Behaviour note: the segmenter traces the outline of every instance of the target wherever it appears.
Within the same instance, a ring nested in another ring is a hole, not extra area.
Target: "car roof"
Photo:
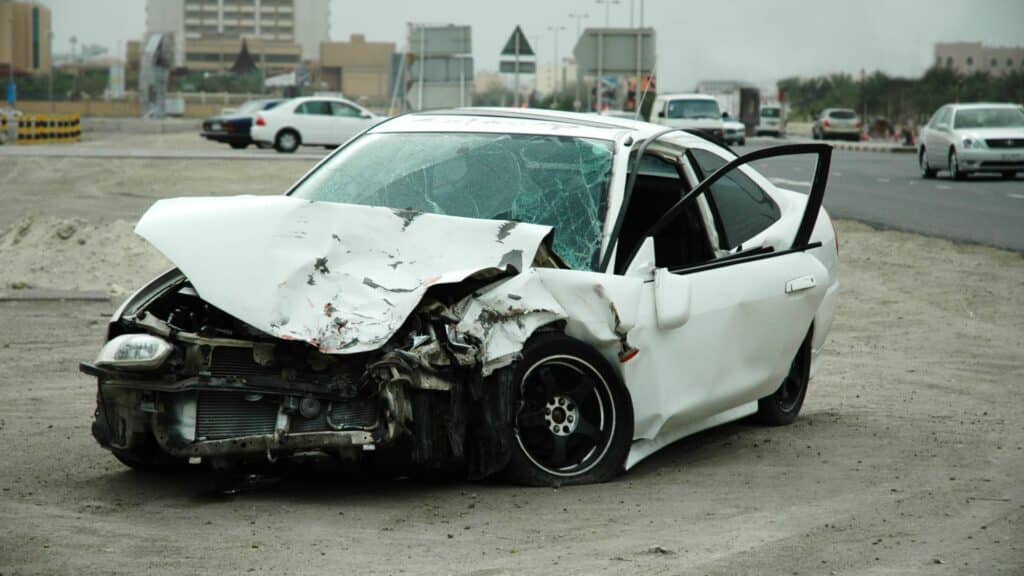
[[[713,96],[708,94],[692,93],[669,93],[665,94],[658,94],[657,99],[686,99],[715,100],[717,99]]]
[[[976,102],[974,103],[952,103],[948,105],[956,109],[965,109],[988,108],[998,107],[1011,108],[1020,108],[1022,105],[1005,102]]]
[[[399,116],[377,125],[370,131],[376,133],[419,132],[467,132],[545,134],[611,140],[630,135],[637,139],[644,139],[666,130],[665,126],[624,118],[551,110],[490,107],[477,107],[414,113]],[[676,131],[671,138],[681,144],[704,142],[699,136]]]

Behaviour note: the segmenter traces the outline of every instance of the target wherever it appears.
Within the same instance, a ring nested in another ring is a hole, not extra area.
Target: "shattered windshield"
[[[562,136],[471,133],[387,133],[365,135],[339,152],[301,183],[292,196],[312,200],[388,207],[464,217],[506,220],[546,225],[555,227],[554,251],[575,269],[593,269],[597,266],[614,150],[610,141]]]

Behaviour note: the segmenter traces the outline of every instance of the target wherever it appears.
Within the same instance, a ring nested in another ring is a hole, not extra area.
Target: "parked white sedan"
[[[381,121],[383,118],[350,101],[340,98],[318,97],[304,97],[287,101],[270,110],[259,113],[255,118],[251,131],[251,139],[258,143],[272,145],[278,152],[291,153],[302,145],[333,148],[342,144],[357,134]]]
[[[580,114],[499,109],[473,109],[405,115],[379,124],[327,157],[285,195],[162,199],[142,217],[135,230],[178,266],[129,298],[113,316],[99,357],[81,368],[99,379],[93,436],[126,465],[150,469],[201,459],[218,467],[321,453],[353,459],[372,452],[427,468],[457,466],[477,478],[504,471],[522,484],[551,485],[606,481],[678,438],[749,415],[766,425],[785,425],[797,418],[832,321],[837,297],[838,250],[835,232],[822,205],[832,149],[823,143],[760,149],[740,158],[700,136],[642,122]],[[817,157],[810,194],[781,190],[749,166],[752,161],[799,154]]]
[[[951,104],[941,107],[932,117],[918,139],[918,159],[922,178],[933,178],[939,170],[946,170],[954,180],[965,179],[969,173],[987,172],[1000,173],[1004,178],[1011,179],[1019,172],[1024,172],[1024,107],[1014,104],[979,103],[975,104]]]

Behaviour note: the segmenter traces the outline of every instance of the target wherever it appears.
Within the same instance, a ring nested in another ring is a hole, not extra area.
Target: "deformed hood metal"
[[[174,263],[187,276],[202,299],[273,337],[309,342],[325,353],[356,353],[378,349],[402,326],[430,286],[460,282],[484,271],[521,271],[530,265],[551,227],[505,221],[463,218],[369,206],[307,201],[284,196],[242,196],[167,199],[159,201],[143,215],[135,230]]]

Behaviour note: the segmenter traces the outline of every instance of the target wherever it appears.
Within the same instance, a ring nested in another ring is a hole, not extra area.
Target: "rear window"
[[[717,119],[721,118],[721,113],[719,109],[717,101],[713,100],[697,99],[681,99],[668,101],[665,117],[670,118],[701,119]]]
[[[852,110],[842,109],[844,110],[834,110],[829,113],[829,117],[835,119],[852,119],[856,118],[856,113]]]
[[[770,118],[775,118],[779,117],[779,108],[763,108],[760,113],[761,117]]]

